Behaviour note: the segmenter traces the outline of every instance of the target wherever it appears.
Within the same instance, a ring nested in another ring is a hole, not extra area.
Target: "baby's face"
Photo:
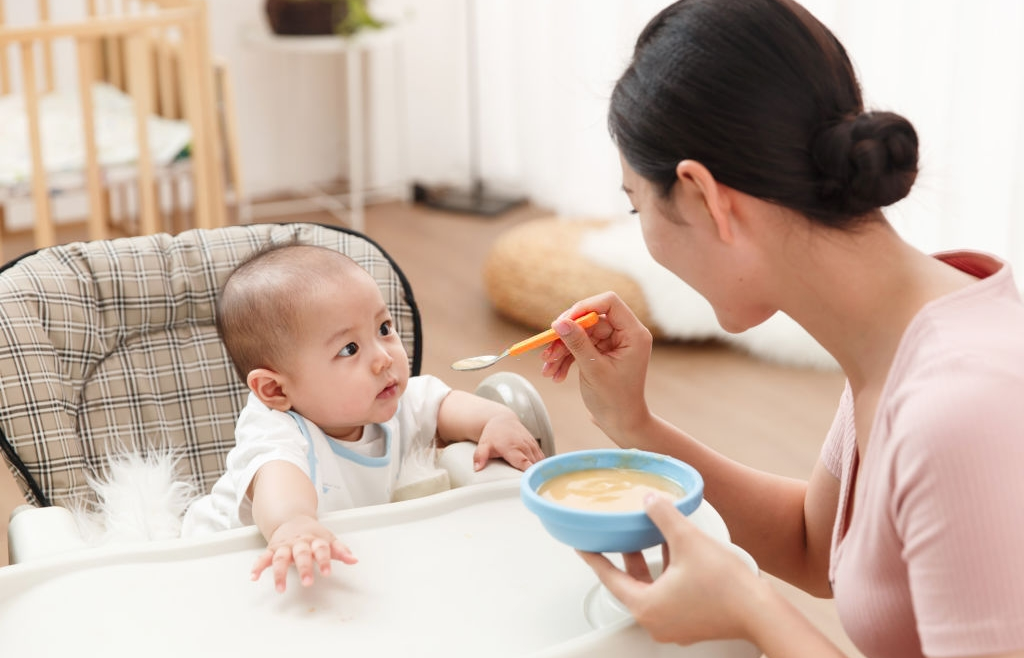
[[[360,436],[362,425],[387,421],[396,413],[400,397],[406,388],[410,373],[407,354],[376,283],[366,272],[345,272],[331,279],[323,289],[311,295],[303,315],[304,335],[294,347],[292,362],[283,367],[285,393],[295,410],[335,439],[354,440]]]

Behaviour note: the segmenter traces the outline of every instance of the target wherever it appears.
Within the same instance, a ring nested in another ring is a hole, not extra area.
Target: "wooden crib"
[[[22,160],[10,143],[0,143],[0,156],[7,148],[12,172],[25,171],[0,178],[0,242],[7,232],[4,211],[8,203],[20,197],[24,206],[30,198],[35,247],[56,244],[57,230],[52,203],[56,195],[75,191],[86,199],[88,240],[105,239],[113,234],[151,234],[163,231],[174,233],[189,227],[210,228],[226,225],[227,199],[241,200],[233,102],[227,69],[211,61],[205,0],[36,0],[35,24],[5,24],[4,0],[0,0],[0,103],[6,98],[12,108],[22,107],[27,141]],[[120,161],[103,151],[105,145],[98,137],[116,121],[104,114],[99,92],[113,96],[122,112],[119,135],[135,133],[133,147],[116,146]],[[173,126],[179,139],[189,137],[181,150],[161,161],[154,159],[154,127]],[[66,14],[69,4],[80,3],[78,20],[54,21],[58,1]],[[54,134],[68,129],[68,154],[55,147],[48,127]],[[71,67],[55,67],[55,52],[73,53]],[[77,117],[49,111],[53,108],[77,110]],[[28,4],[29,0],[7,0],[8,17],[15,2]],[[60,72],[69,73],[73,81],[61,85]],[[61,94],[61,104],[46,103]],[[129,162],[122,161],[126,153],[135,154]],[[111,216],[116,201],[118,218]]]

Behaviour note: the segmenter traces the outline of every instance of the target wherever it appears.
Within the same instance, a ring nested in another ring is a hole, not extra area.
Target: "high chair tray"
[[[333,513],[324,522],[350,546],[360,562],[352,566],[334,562],[333,574],[304,589],[292,569],[285,594],[276,593],[269,571],[257,583],[249,580],[249,569],[266,544],[253,527],[229,531],[208,538],[101,547],[78,550],[0,569],[0,654],[7,656],[75,656],[101,651],[103,656],[248,656],[329,654],[343,656],[534,656],[595,658],[627,655],[744,658],[761,654],[744,642],[706,642],[686,648],[656,644],[625,612],[585,610],[600,587],[596,577],[572,549],[553,540],[519,500],[518,478],[464,487],[421,499]],[[712,535],[728,541],[726,525],[706,502],[691,518]]]

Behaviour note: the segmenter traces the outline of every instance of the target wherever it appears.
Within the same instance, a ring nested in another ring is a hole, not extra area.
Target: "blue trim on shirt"
[[[385,437],[385,447],[384,454],[379,457],[372,457],[358,453],[346,447],[339,441],[328,439],[328,443],[333,453],[338,456],[363,466],[377,468],[387,466],[391,460],[391,441],[392,437],[391,430],[387,425],[379,425],[383,430]]]
[[[286,411],[296,422],[302,436],[306,439],[308,447],[307,453],[307,457],[310,475],[310,480],[315,483],[317,479],[316,475],[317,461],[312,439],[302,416],[291,410]]]
[[[372,457],[358,453],[344,446],[341,442],[328,438],[327,443],[335,455],[363,466],[374,468],[386,467],[391,461],[392,432],[390,426],[379,424],[384,433],[385,445],[384,455],[377,457]],[[312,438],[307,428],[305,419],[294,410],[286,411],[296,422],[309,447],[307,455],[309,462],[311,480],[316,482],[316,457]]]

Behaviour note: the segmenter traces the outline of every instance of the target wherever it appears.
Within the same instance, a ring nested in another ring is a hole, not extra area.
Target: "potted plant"
[[[380,28],[384,24],[372,16],[367,7],[368,0],[265,0],[265,11],[272,31],[279,35],[321,35],[334,34],[347,36],[366,28]]]

